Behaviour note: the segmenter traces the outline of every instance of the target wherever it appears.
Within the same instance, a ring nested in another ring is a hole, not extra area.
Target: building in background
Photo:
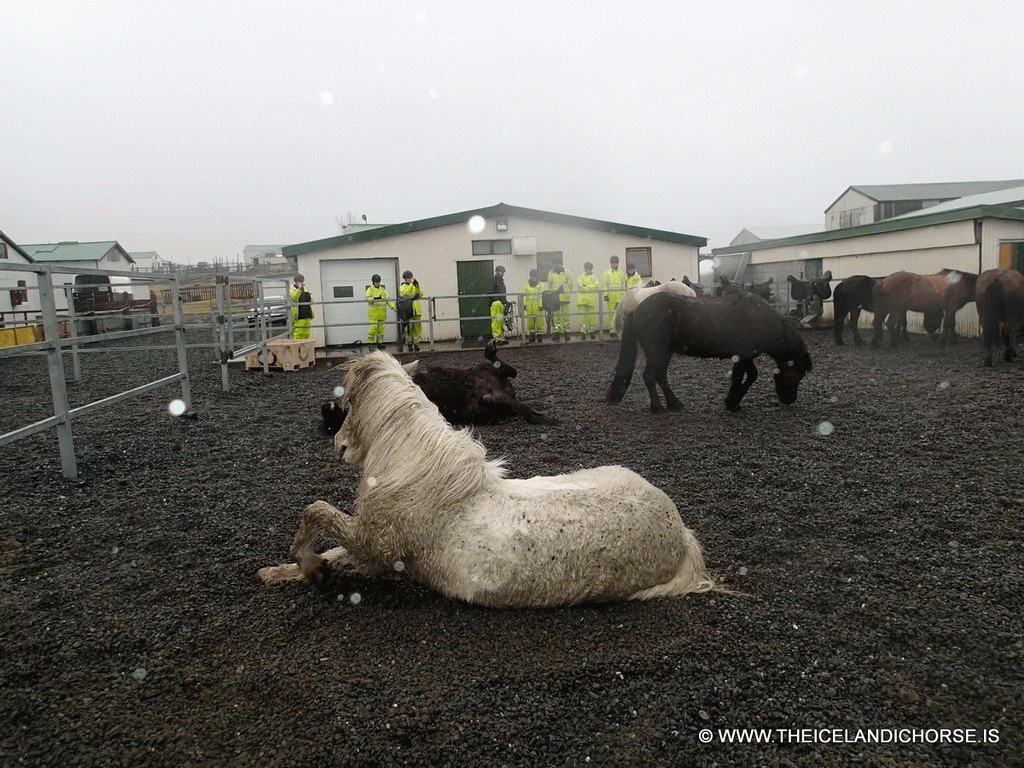
[[[575,277],[582,273],[584,261],[593,262],[595,275],[604,274],[612,255],[618,256],[623,267],[632,260],[642,276],[663,281],[697,275],[699,249],[708,243],[703,237],[498,203],[492,206],[404,223],[378,226],[352,226],[345,234],[284,247],[283,254],[295,261],[315,302],[326,301],[312,327],[317,347],[349,344],[366,339],[366,305],[363,297],[373,274],[380,274],[390,294],[395,297],[402,272],[412,270],[428,298],[424,303],[424,334],[432,319],[435,340],[481,338],[491,334],[488,294],[496,265],[506,266],[505,280],[510,300],[514,300],[534,267],[545,277],[557,260]],[[386,342],[397,338],[397,326],[386,326]]]

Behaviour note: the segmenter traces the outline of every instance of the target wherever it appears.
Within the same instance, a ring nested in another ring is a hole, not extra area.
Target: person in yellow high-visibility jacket
[[[641,287],[644,285],[644,281],[641,275],[636,272],[636,266],[631,263],[627,263],[626,278],[626,288]]]
[[[395,306],[385,286],[381,285],[381,278],[380,274],[374,274],[371,279],[372,285],[366,289],[366,297],[368,304],[368,318],[370,322],[368,333],[368,345],[376,346],[380,349],[384,349],[384,343],[385,323],[387,319],[387,306],[395,311]]]
[[[542,299],[543,291],[548,288],[539,278],[539,271],[531,268],[529,275],[529,279],[523,290],[523,301],[526,318],[526,332],[529,342],[537,341],[539,343],[543,341],[543,334],[545,322]]]
[[[553,315],[553,340],[557,341],[561,340],[561,335],[564,334],[564,340],[568,342],[571,332],[570,307],[571,293],[573,286],[573,280],[571,275],[560,262],[556,262],[549,274],[547,282],[547,290],[556,291],[562,286],[563,290],[559,295],[559,308]]]
[[[304,275],[296,274],[293,280],[293,286],[288,293],[292,302],[291,313],[293,324],[293,339],[309,339],[310,333],[311,321],[314,315],[311,305],[311,294],[304,289]]]
[[[600,281],[597,276],[593,274],[593,264],[589,261],[584,263],[584,274],[577,279],[577,307],[580,314],[580,328],[581,338],[585,341],[588,335],[593,339],[598,329],[596,318],[596,311]]]
[[[507,293],[504,278],[506,271],[505,266],[499,265],[495,267],[495,273],[492,280],[492,286],[489,294],[493,300],[490,307],[492,338],[499,344],[506,344],[505,329],[505,314],[507,306]]]
[[[405,341],[407,349],[418,352],[422,333],[422,317],[419,299],[423,294],[418,282],[411,271],[407,270],[403,274],[403,281],[399,288],[399,294],[404,297],[414,299],[412,303],[412,315],[408,320],[408,329]]]
[[[613,254],[610,258],[610,268],[604,272],[602,284],[606,306],[602,324],[611,337],[615,337],[614,320],[615,312],[618,304],[626,290],[626,276],[619,268],[619,258]]]

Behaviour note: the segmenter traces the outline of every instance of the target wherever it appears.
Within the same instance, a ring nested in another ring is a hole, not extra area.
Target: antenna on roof
[[[362,214],[362,216],[361,217],[364,223],[367,223],[367,218],[366,214]]]

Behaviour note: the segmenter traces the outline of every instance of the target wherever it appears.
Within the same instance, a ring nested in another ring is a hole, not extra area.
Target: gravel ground
[[[576,344],[504,349],[502,357],[519,368],[520,397],[562,419],[554,428],[512,422],[476,430],[491,453],[508,457],[512,477],[528,477],[611,463],[628,465],[668,492],[705,547],[708,565],[733,593],[553,610],[492,610],[450,601],[400,577],[350,580],[341,594],[322,594],[301,583],[265,586],[253,579],[258,568],[284,561],[301,508],[320,497],[344,509],[352,502],[356,478],[318,431],[319,407],[342,375],[323,360],[311,369],[268,376],[233,366],[228,394],[208,349],[189,353],[196,419],[169,416],[173,385],[74,421],[80,481],[63,481],[53,429],[0,450],[0,765],[334,766],[763,765],[1024,765],[1022,651],[1024,552],[1020,363],[982,369],[980,344],[968,339],[946,351],[919,336],[898,351],[834,346],[827,331],[806,331],[814,366],[792,408],[775,401],[768,359],[739,413],[724,412],[729,364],[676,358],[669,376],[688,411],[651,416],[638,378],[617,407],[602,402],[617,357],[617,344]],[[83,381],[70,389],[77,406],[175,371],[172,352],[83,354]],[[0,359],[0,433],[52,414],[45,363],[36,358]],[[443,354],[444,365],[474,365],[482,351]],[[760,729],[761,743],[736,743],[729,729]]]

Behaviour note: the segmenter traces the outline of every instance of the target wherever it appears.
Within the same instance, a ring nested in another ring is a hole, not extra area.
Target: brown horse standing
[[[950,343],[955,335],[955,315],[967,302],[974,301],[978,275],[957,270],[944,269],[932,275],[922,275],[902,271],[894,273],[878,282],[873,293],[874,314],[872,347],[876,348],[880,346],[884,332],[883,323],[889,328],[892,347],[896,347],[899,335],[896,331],[897,324],[907,311],[922,312],[926,314],[943,313],[943,345]]]
[[[1016,356],[1015,346],[1016,338],[1024,329],[1024,275],[1014,269],[993,269],[980,273],[976,286],[976,302],[986,353],[984,360],[984,366],[993,366],[993,346],[998,343],[1000,335],[1004,343],[1004,361],[1009,362]]]
[[[843,329],[847,324],[851,332],[855,346],[860,346],[863,342],[858,327],[860,314],[862,310],[874,313],[874,288],[881,279],[863,275],[853,275],[842,280],[833,292],[834,334],[835,345],[843,345]],[[941,309],[933,312],[925,312],[923,324],[927,333],[931,335],[942,327],[943,313]],[[896,329],[902,340],[909,341],[905,311],[898,319]]]

